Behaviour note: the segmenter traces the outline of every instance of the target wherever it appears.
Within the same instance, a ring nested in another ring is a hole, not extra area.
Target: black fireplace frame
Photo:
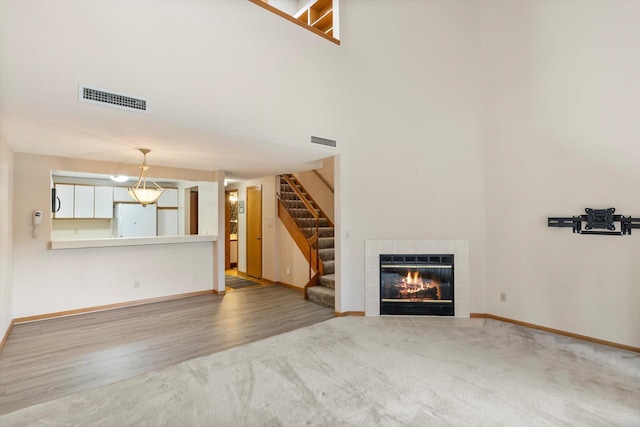
[[[379,254],[379,261],[380,315],[420,315],[451,316],[455,316],[455,266],[453,254]],[[382,295],[383,273],[383,265],[390,264],[399,267],[407,265],[418,265],[422,268],[434,267],[446,265],[451,267],[451,301],[409,302],[389,302],[383,301]]]

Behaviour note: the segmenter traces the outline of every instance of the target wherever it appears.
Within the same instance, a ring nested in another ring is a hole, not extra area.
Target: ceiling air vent
[[[329,147],[335,148],[337,143],[336,140],[315,136],[311,136],[310,141],[311,144],[321,145]]]
[[[147,111],[147,101],[143,99],[135,98],[123,95],[108,92],[101,90],[80,86],[80,100],[105,105],[137,111]]]

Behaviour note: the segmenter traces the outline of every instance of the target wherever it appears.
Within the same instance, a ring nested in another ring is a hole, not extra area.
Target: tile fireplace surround
[[[454,254],[454,303],[455,317],[463,317],[468,318],[470,314],[470,283],[469,242],[465,240],[365,240],[365,316],[380,316],[380,271],[379,254]]]

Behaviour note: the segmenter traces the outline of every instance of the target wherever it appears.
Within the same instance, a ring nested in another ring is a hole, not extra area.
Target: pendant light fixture
[[[136,184],[132,187],[128,188],[128,194],[139,203],[143,206],[155,203],[165,190],[156,183],[149,175],[149,167],[146,162],[146,156],[151,150],[142,148],[138,150],[143,154],[143,162],[139,169],[141,169],[140,176]],[[147,188],[147,179],[153,184],[153,188]]]

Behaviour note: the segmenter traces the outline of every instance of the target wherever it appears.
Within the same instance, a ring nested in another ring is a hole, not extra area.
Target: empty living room
[[[0,5],[0,426],[336,426],[513,425],[640,426],[640,1],[628,0],[126,0],[1,0]]]

